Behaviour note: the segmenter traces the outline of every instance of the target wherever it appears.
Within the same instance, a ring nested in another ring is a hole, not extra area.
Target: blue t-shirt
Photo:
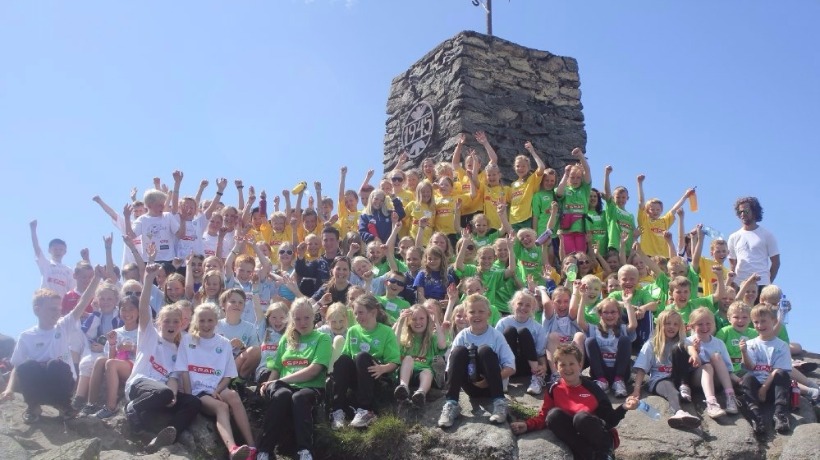
[[[432,271],[422,270],[417,275],[413,284],[414,289],[421,287],[424,289],[424,297],[430,299],[443,300],[446,295],[446,290],[448,285],[455,282],[454,278],[449,273],[444,277],[446,284],[442,282],[442,276],[440,271]]]

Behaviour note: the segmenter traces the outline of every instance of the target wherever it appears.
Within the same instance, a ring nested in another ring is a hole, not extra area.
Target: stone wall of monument
[[[571,161],[570,152],[575,146],[585,149],[586,141],[577,61],[572,58],[553,55],[549,52],[526,48],[502,39],[474,32],[462,32],[437,47],[392,81],[387,107],[384,164],[385,172],[393,167],[400,152],[405,149],[410,154],[412,167],[418,167],[424,158],[449,161],[459,133],[484,130],[498,155],[503,176],[508,180],[513,179],[512,163],[515,156],[524,153],[523,142],[530,140],[549,166],[558,169]],[[476,149],[485,165],[487,160],[485,151],[470,135],[468,146]]]

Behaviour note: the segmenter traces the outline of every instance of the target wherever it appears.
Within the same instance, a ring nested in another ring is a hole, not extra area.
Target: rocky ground
[[[547,430],[515,437],[507,424],[493,425],[488,422],[490,401],[461,399],[462,415],[451,429],[443,430],[434,428],[445,399],[440,393],[433,393],[423,409],[405,405],[388,405],[380,409],[381,419],[367,433],[348,428],[340,432],[332,432],[323,425],[318,426],[315,457],[328,459],[351,458],[405,459],[418,458],[457,460],[480,459],[566,459],[572,454]],[[702,427],[691,431],[672,430],[663,420],[656,422],[632,410],[619,425],[621,444],[616,453],[617,458],[634,460],[645,459],[820,459],[820,407],[814,407],[802,397],[800,408],[790,416],[793,433],[784,436],[771,434],[763,441],[755,441],[749,424],[742,415],[728,416],[718,421],[706,417],[702,395],[695,393],[695,403],[683,407],[702,418]],[[183,433],[179,443],[149,455],[140,450],[145,440],[129,432],[122,413],[105,421],[88,416],[66,421],[59,420],[55,411],[45,407],[43,420],[35,426],[22,424],[23,403],[19,399],[0,406],[0,450],[4,460],[56,460],[91,459],[114,460],[137,458],[149,460],[202,458],[227,458],[212,421],[200,415],[190,430]],[[542,400],[525,394],[526,382],[512,380],[509,391],[513,418],[523,418],[539,409]],[[663,412],[669,408],[664,399],[648,395],[647,401]],[[260,417],[260,406],[249,400],[251,418]],[[806,360],[820,363],[820,355],[810,354]],[[810,377],[820,381],[820,371],[814,371]],[[621,402],[612,397],[613,404]]]

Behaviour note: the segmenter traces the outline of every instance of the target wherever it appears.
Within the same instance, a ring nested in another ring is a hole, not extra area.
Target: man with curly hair
[[[729,258],[732,270],[737,274],[738,281],[742,281],[754,275],[758,275],[758,291],[764,286],[773,283],[780,266],[780,255],[776,239],[773,234],[758,224],[763,218],[763,209],[756,197],[742,197],[735,202],[734,209],[743,226],[731,235],[728,240]]]

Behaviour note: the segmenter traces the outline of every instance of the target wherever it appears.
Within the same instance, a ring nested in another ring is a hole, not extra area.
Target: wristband
[[[221,196],[223,195],[223,192],[218,191],[217,190],[216,195]]]
[[[244,185],[242,185],[238,186],[235,188],[240,189],[244,188]]]

